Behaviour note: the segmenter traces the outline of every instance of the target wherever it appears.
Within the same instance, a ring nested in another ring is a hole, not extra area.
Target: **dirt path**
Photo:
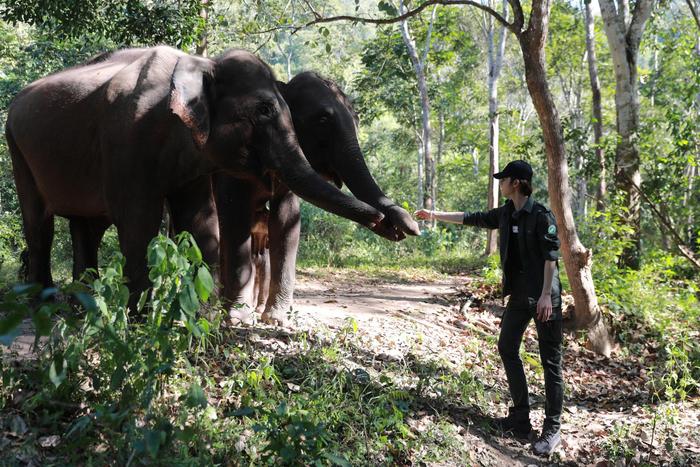
[[[496,352],[496,339],[503,308],[500,300],[492,297],[468,276],[453,276],[435,280],[407,280],[401,275],[372,278],[352,271],[316,272],[299,273],[295,302],[296,326],[314,328],[321,324],[337,330],[348,326],[348,319],[353,318],[366,348],[379,358],[401,361],[410,354],[445,360],[458,374],[461,368],[470,368],[489,388],[488,417],[505,415],[508,398],[505,376]],[[553,460],[566,463],[607,465],[604,460],[616,449],[633,449],[635,462],[668,463],[675,458],[679,465],[700,465],[700,436],[697,431],[700,409],[698,400],[677,404],[650,405],[650,375],[639,363],[617,351],[611,358],[598,357],[585,349],[580,342],[568,335],[565,344],[564,368],[567,391],[565,406],[562,447],[548,462],[530,455],[530,446],[507,438],[477,436],[468,430],[462,432],[465,442],[481,451],[478,461],[486,465],[546,465]],[[543,419],[544,391],[534,326],[530,326],[526,334],[524,357],[534,409],[532,416],[534,428],[540,427]]]

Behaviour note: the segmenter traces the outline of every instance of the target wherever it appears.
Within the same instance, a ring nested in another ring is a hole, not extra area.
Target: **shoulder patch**
[[[549,226],[547,231],[548,233],[548,234],[552,235],[556,234],[556,232],[557,230],[555,225],[553,224]]]

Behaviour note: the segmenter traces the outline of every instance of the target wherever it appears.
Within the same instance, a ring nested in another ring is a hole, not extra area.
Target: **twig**
[[[430,6],[437,5],[449,6],[458,5],[469,5],[480,9],[491,15],[503,25],[516,34],[521,33],[516,28],[497,12],[488,6],[472,0],[427,0],[427,1],[401,15],[390,18],[368,18],[349,15],[341,15],[329,17],[322,17],[312,10],[310,11],[315,15],[315,19],[304,24],[293,28],[295,32],[316,24],[343,21],[348,21],[372,24],[391,24],[403,21],[418,14]]]
[[[700,29],[700,18],[698,17],[698,13],[694,5],[693,4],[693,0],[686,0],[686,2],[688,6],[699,29]]]
[[[665,227],[676,241],[678,248],[682,255],[688,259],[699,271],[700,269],[700,261],[695,256],[691,248],[686,245],[683,239],[674,228],[672,224],[663,213],[661,213],[655,204],[637,184],[621,169],[618,173],[622,175],[631,186],[639,193],[642,198],[650,207],[658,219],[661,225]]]

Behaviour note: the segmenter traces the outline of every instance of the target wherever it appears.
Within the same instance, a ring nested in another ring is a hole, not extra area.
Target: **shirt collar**
[[[529,214],[533,211],[534,201],[531,195],[521,209],[516,211],[513,203],[509,199],[509,202],[511,205],[512,214],[511,214],[514,219],[518,219],[523,211]]]

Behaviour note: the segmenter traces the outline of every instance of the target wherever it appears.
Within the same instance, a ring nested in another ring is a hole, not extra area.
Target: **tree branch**
[[[417,15],[427,8],[434,5],[452,6],[455,5],[468,5],[473,6],[491,15],[507,28],[517,34],[519,34],[506,19],[490,7],[473,0],[428,0],[414,8],[396,17],[388,18],[367,18],[349,15],[341,15],[323,18],[319,17],[302,25],[293,28],[294,32],[317,24],[344,21],[358,22],[370,24],[391,24],[403,21]]]
[[[700,28],[700,18],[698,17],[698,13],[694,5],[693,4],[693,0],[686,0],[686,2],[692,14],[697,26],[699,30]]]
[[[526,32],[530,37],[531,45],[534,46],[539,50],[544,50],[544,42],[546,41],[548,30],[548,15],[550,8],[550,0],[533,0],[531,12],[528,27]]]
[[[656,2],[656,0],[638,0],[636,3],[628,31],[627,32],[626,37],[629,45],[634,51],[638,50],[642,35],[646,24],[652,12]]]
[[[435,5],[432,12],[430,21],[426,37],[426,41],[424,50],[421,59],[424,68],[427,61],[427,57],[431,46],[431,40],[432,32],[436,15],[437,5]]]
[[[696,258],[691,248],[686,245],[685,242],[679,233],[674,228],[671,221],[661,212],[655,204],[648,196],[629,176],[624,170],[620,170],[619,172],[626,181],[639,193],[642,198],[649,206],[661,225],[667,229],[674,239],[680,252],[687,259],[700,271],[700,260]]]
[[[507,0],[513,10],[514,14],[513,30],[517,30],[516,34],[520,33],[523,29],[524,25],[524,14],[519,0]]]

